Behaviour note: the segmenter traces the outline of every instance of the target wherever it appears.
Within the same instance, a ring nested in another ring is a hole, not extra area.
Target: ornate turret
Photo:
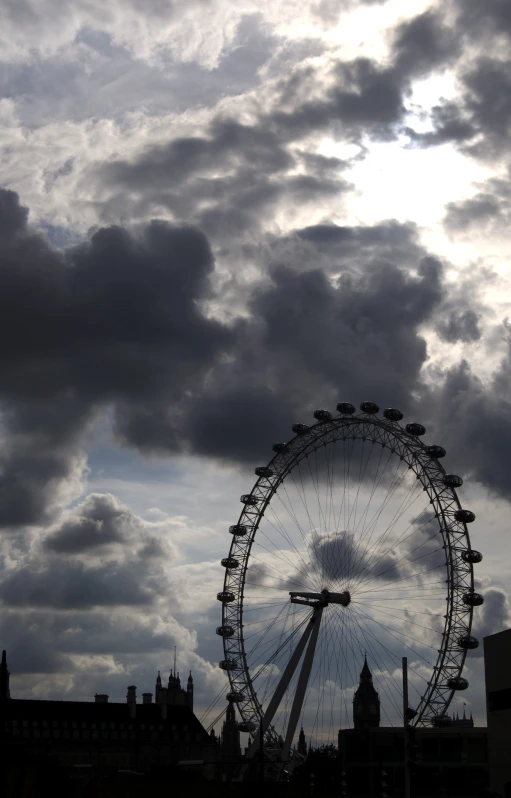
[[[194,689],[193,684],[193,678],[190,669],[190,673],[187,682],[187,696],[188,704],[189,708],[193,711],[193,693]]]
[[[10,698],[9,680],[10,676],[10,672],[8,671],[6,657],[6,650],[2,650],[2,659],[0,669],[0,702],[5,701]]]
[[[372,675],[365,656],[363,666],[360,676],[360,683],[355,693],[353,701],[353,708],[354,728],[357,729],[379,727],[380,723],[380,701],[379,696],[372,682]]]

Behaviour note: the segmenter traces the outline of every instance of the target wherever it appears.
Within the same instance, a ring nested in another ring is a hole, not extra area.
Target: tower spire
[[[0,702],[5,701],[10,698],[9,680],[10,674],[7,667],[6,650],[2,650],[2,657],[0,669]]]

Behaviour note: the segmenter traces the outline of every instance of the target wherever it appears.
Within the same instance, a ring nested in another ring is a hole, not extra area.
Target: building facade
[[[217,758],[217,741],[209,735],[193,713],[193,680],[190,673],[186,691],[181,688],[178,674],[170,673],[169,686],[162,688],[159,674],[156,683],[156,702],[153,704],[153,693],[143,693],[142,703],[137,703],[136,686],[128,686],[126,703],[110,703],[108,695],[96,694],[94,702],[32,700],[11,698],[9,690],[9,677],[6,656],[4,651],[0,673],[1,696],[0,707],[0,727],[2,750],[7,754],[10,765],[14,769],[29,762],[34,766],[60,768],[93,768],[105,772],[132,771],[138,773],[146,773],[193,768],[206,778],[214,778]]]
[[[511,628],[496,634],[484,638],[484,654],[487,712],[488,743],[490,772],[490,786],[492,791],[501,795],[511,796]]]
[[[464,713],[462,718],[445,718],[441,728],[408,728],[412,796],[480,796],[488,785],[487,729],[474,727],[473,720]],[[338,731],[338,748],[341,768],[345,776],[347,794],[369,798],[383,795],[404,794],[404,729],[400,727],[380,727],[380,699],[373,685],[371,673],[366,659],[360,677],[360,683],[353,700],[353,728]]]

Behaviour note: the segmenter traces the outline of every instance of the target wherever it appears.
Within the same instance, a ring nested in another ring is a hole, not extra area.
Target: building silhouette
[[[137,703],[137,689],[134,684],[127,687],[126,703],[111,703],[107,694],[97,692],[93,702],[17,699],[10,695],[6,652],[4,650],[0,670],[0,736],[2,749],[13,773],[30,767],[36,775],[49,770],[89,769],[106,777],[126,770],[145,774],[171,772],[176,779],[176,773],[195,772],[202,777],[215,778],[218,741],[206,731],[193,712],[193,679],[190,672],[186,689],[182,689],[178,673],[171,672],[167,686],[163,687],[159,672],[156,680],[155,703],[151,692],[142,693],[142,703]]]
[[[413,795],[428,796],[442,795],[479,796],[488,785],[487,743],[487,729],[475,727],[472,716],[468,719],[464,710],[462,717],[441,716],[437,727],[419,728],[407,727],[409,758]],[[380,723],[380,699],[372,681],[371,671],[365,658],[353,704],[353,728],[339,730],[338,738],[338,752],[348,794],[367,798],[381,794],[384,780],[386,795],[402,794],[404,787],[404,730],[402,725],[382,727]]]
[[[511,797],[511,628],[501,632],[484,638],[484,654],[487,714],[488,741],[490,774],[490,787],[492,792]]]

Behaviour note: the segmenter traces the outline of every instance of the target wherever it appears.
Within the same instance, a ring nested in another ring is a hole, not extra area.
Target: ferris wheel
[[[463,485],[461,477],[446,472],[440,461],[447,454],[441,446],[422,443],[425,428],[419,423],[400,424],[404,415],[394,407],[381,411],[373,401],[361,403],[359,414],[351,403],[339,403],[335,417],[328,410],[316,410],[314,425],[294,424],[292,440],[274,444],[271,462],[254,469],[257,479],[250,493],[240,496],[243,507],[237,523],[230,527],[232,541],[228,556],[221,561],[225,570],[224,589],[216,596],[222,604],[222,624],[216,630],[223,640],[224,657],[219,666],[227,672],[230,684],[229,700],[235,702],[242,719],[239,728],[252,736],[251,752],[264,734],[264,748],[285,763],[291,756],[299,724],[315,745],[336,741],[337,729],[352,727],[352,701],[364,657],[370,662],[374,684],[380,696],[383,725],[402,725],[401,657],[408,656],[410,703],[415,711],[414,726],[443,725],[453,695],[469,686],[461,674],[467,652],[480,644],[471,634],[473,608],[483,603],[483,597],[474,591],[473,565],[482,561],[481,553],[471,548],[467,525],[475,520],[474,512],[462,508],[455,490]]]

